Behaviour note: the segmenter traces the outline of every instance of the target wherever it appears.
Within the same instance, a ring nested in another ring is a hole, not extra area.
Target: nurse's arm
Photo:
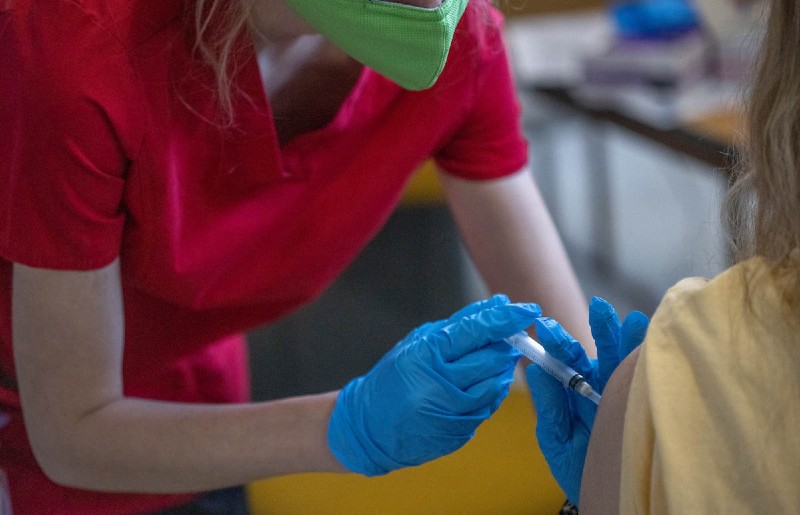
[[[541,305],[545,315],[555,318],[586,347],[588,355],[592,356],[596,354],[588,323],[588,305],[548,210],[527,166],[513,175],[500,179],[484,181],[465,180],[443,172],[439,174],[444,193],[471,257],[487,286],[492,292],[505,293],[514,301],[536,302]]]
[[[641,347],[638,347],[617,367],[605,388],[593,427],[583,471],[579,506],[581,515],[619,515],[622,453],[624,421],[630,387]]]
[[[83,272],[43,270],[15,264],[13,271],[13,331],[15,362],[26,426],[36,459],[46,474],[55,482],[72,487],[113,492],[190,492],[241,484],[260,478],[302,471],[345,471],[329,451],[326,441],[327,423],[335,402],[335,393],[263,403],[221,406],[158,402],[123,396],[122,367],[124,323],[119,264],[117,260],[105,268]]]

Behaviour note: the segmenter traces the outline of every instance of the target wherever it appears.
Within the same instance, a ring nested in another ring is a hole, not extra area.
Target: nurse
[[[505,397],[519,356],[499,340],[531,325],[540,307],[508,300],[535,300],[589,343],[584,299],[526,165],[527,152],[497,12],[483,0],[420,0],[418,5],[361,0],[79,0],[14,0],[0,3],[0,151],[0,409],[9,419],[0,432],[0,467],[7,476],[15,513],[126,514],[222,504],[221,513],[245,512],[241,485],[257,478],[308,471],[354,472],[374,476],[437,458],[462,446]],[[431,156],[439,164],[444,191],[467,246],[491,290],[504,293],[414,330],[365,375],[350,382],[342,391],[262,403],[249,403],[243,331],[275,320],[317,297],[349,264],[390,215],[414,169]]]

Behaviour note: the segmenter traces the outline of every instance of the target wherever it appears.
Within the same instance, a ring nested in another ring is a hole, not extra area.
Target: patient
[[[731,188],[725,200],[723,220],[734,247],[736,264],[712,280],[685,279],[668,291],[654,315],[642,345],[621,362],[606,386],[592,429],[593,412],[534,366],[528,368],[528,380],[538,415],[537,438],[554,475],[573,502],[580,500],[580,514],[739,514],[800,513],[800,437],[800,269],[800,25],[800,4],[795,0],[770,0],[766,5],[767,31],[747,105],[747,132]],[[538,320],[537,337],[549,351],[577,364],[583,358],[579,346],[554,320]]]

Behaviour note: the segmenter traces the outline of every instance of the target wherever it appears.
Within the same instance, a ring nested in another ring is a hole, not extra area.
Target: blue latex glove
[[[578,505],[582,473],[590,435],[597,409],[594,403],[574,392],[569,391],[559,382],[533,363],[526,370],[526,376],[537,414],[536,436],[541,450],[556,480],[572,503]],[[598,393],[602,393],[612,373],[623,359],[643,341],[649,321],[645,314],[637,311],[631,312],[622,325],[612,305],[595,296],[589,306],[589,322],[598,352],[598,359],[594,360],[588,358],[582,346],[563,329],[554,319],[540,318],[535,321],[538,340],[550,355],[570,366],[584,377]]]
[[[382,358],[367,374],[348,383],[339,394],[328,428],[328,445],[336,457],[348,470],[370,476],[380,475],[399,468],[420,464],[455,451],[469,441],[479,424],[495,411],[507,394],[520,354],[502,340],[530,326],[542,312],[536,304],[511,304],[505,296],[497,296],[467,306],[446,320],[426,324],[414,330]]]

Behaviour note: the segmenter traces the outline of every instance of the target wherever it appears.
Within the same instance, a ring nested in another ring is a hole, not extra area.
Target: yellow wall
[[[355,475],[307,474],[260,481],[249,487],[252,515],[434,515],[555,515],[564,500],[564,496],[556,485],[536,444],[534,432],[535,420],[527,390],[515,387],[495,415],[481,426],[472,441],[453,454],[422,466],[397,471],[382,477],[370,478]]]

